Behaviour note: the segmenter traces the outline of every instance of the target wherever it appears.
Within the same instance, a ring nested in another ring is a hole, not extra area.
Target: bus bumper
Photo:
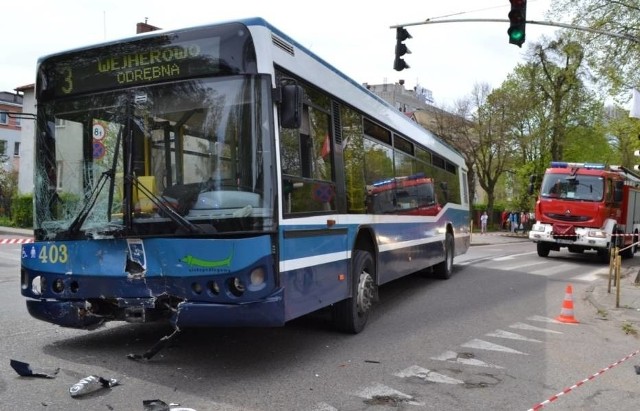
[[[111,310],[107,311],[104,306],[100,306],[94,302],[80,300],[66,301],[39,299],[27,299],[27,308],[30,315],[38,319],[65,327],[87,329],[94,329],[109,321],[124,321],[134,323],[141,323],[161,321],[168,321],[176,327],[276,327],[283,326],[285,322],[284,307],[284,289],[279,289],[267,297],[257,301],[233,304],[210,303],[185,300],[170,309],[157,304],[155,298],[136,298],[130,299],[120,298],[110,301]]]

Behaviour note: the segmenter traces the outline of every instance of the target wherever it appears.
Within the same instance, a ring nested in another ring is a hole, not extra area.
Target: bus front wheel
[[[333,307],[333,320],[336,328],[344,332],[356,334],[363,330],[367,322],[371,308],[376,298],[375,273],[375,266],[373,258],[370,252],[363,250],[355,250],[352,259],[351,275],[352,287],[352,293],[351,297],[335,304]]]
[[[453,237],[451,233],[447,232],[445,238],[444,244],[444,248],[445,260],[437,264],[433,268],[433,272],[436,278],[443,279],[448,279],[451,277],[453,270],[454,246],[454,241]]]

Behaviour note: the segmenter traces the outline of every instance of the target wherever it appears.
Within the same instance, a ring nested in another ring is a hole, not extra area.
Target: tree
[[[450,109],[432,107],[429,111],[434,121],[427,123],[420,120],[420,124],[431,131],[460,152],[465,160],[465,164],[468,170],[467,177],[467,181],[472,201],[475,197],[476,178],[475,175],[475,152],[478,145],[478,141],[474,133],[474,125],[471,120],[472,114],[472,105],[469,98],[456,100],[454,108]]]
[[[511,136],[511,130],[506,120],[509,115],[509,94],[499,90],[491,92],[490,85],[486,84],[476,84],[472,92],[472,97],[476,110],[474,115],[475,131],[478,143],[475,152],[475,167],[479,184],[487,194],[487,213],[492,216],[494,206],[496,185],[508,168],[509,160],[512,156],[513,146]]]
[[[572,24],[627,36],[631,39],[625,39],[613,36],[583,31],[577,31],[571,32],[583,46],[590,66],[598,75],[596,79],[602,86],[607,87],[613,97],[631,88],[637,87],[640,82],[640,73],[637,69],[640,53],[640,6],[636,0],[557,0],[552,3],[550,15],[558,20],[567,21],[567,16]]]
[[[542,95],[542,101],[546,102],[549,108],[549,117],[551,121],[551,132],[550,151],[552,159],[559,161],[563,160],[564,150],[567,133],[567,128],[570,124],[570,118],[577,108],[582,106],[584,102],[583,97],[585,90],[581,78],[583,74],[581,68],[584,56],[583,50],[580,45],[566,37],[561,37],[554,40],[538,43],[533,46],[530,58],[532,81],[530,87],[538,87]]]

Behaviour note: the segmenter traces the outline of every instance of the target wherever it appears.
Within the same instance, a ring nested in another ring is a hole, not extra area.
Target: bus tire
[[[437,264],[433,268],[433,272],[435,277],[439,279],[447,279],[451,278],[453,269],[454,245],[453,235],[447,231],[445,238],[444,245],[445,260]]]
[[[537,252],[538,256],[543,257],[548,257],[548,256],[550,252],[550,247],[547,245],[541,242],[538,242],[537,245]]]
[[[352,296],[333,305],[332,311],[333,321],[336,328],[346,333],[357,334],[363,330],[367,322],[371,308],[376,298],[375,273],[375,264],[371,253],[364,250],[355,250],[353,254],[351,264]]]

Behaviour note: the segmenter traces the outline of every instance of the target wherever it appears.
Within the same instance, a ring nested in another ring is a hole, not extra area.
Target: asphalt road
[[[5,302],[1,320],[0,410],[144,410],[143,401],[157,399],[196,410],[278,410],[343,411],[356,410],[485,409],[526,410],[602,370],[607,370],[544,406],[554,409],[599,410],[635,408],[640,397],[633,365],[637,364],[638,338],[624,332],[619,322],[603,318],[585,296],[595,282],[604,281],[603,266],[585,256],[576,259],[564,254],[541,260],[527,241],[473,246],[467,255],[456,259],[454,276],[446,282],[416,275],[390,283],[380,290],[381,299],[366,329],[360,335],[346,335],[333,331],[326,312],[319,312],[275,329],[187,329],[149,361],[131,361],[126,355],[144,352],[173,330],[165,326],[149,324],[115,324],[93,331],[65,329],[30,318],[19,292],[19,244],[3,245],[0,251],[0,301]],[[80,398],[70,398],[69,387],[90,375],[117,379],[120,385]],[[10,358],[27,362],[36,370],[60,370],[53,379],[19,377],[9,366]],[[573,285],[575,325],[553,321],[560,313],[568,283]]]

